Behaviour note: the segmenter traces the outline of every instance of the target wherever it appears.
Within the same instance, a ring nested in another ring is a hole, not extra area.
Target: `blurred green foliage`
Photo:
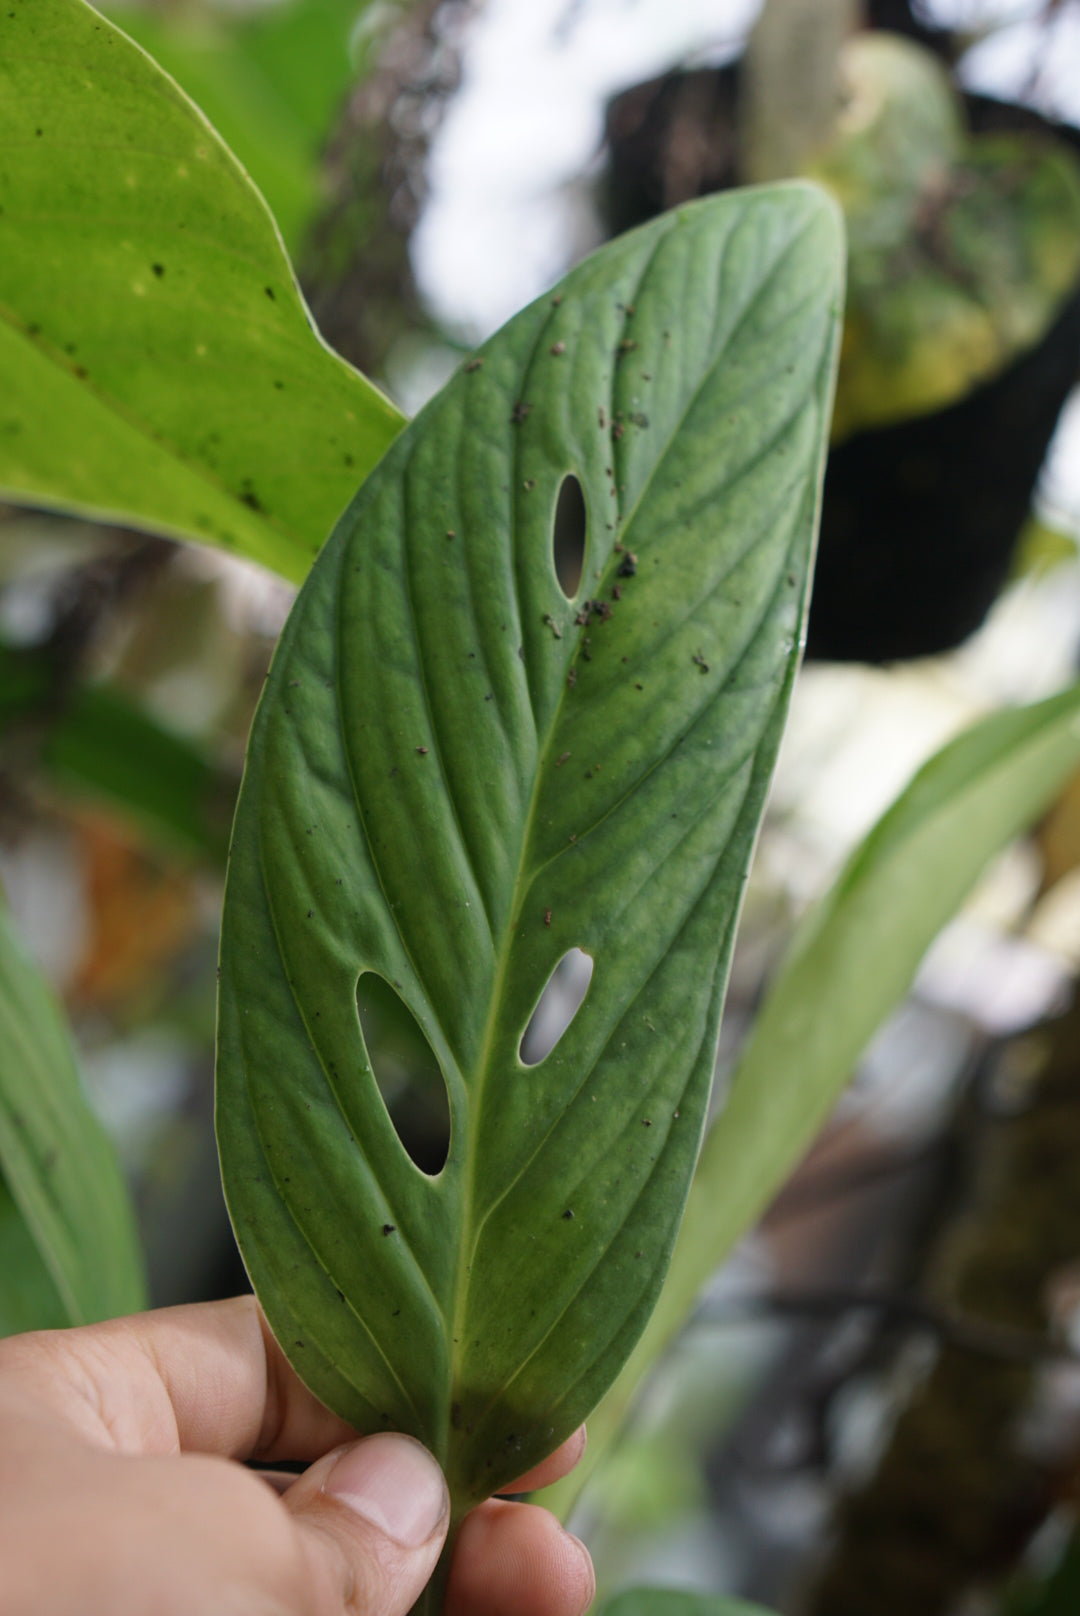
[[[360,24],[371,0],[296,0],[252,11],[200,4],[164,9],[117,0],[105,0],[99,8],[154,57],[202,109],[251,176],[269,204],[290,252],[297,250],[324,197],[319,160],[352,83],[364,72],[366,34]]]

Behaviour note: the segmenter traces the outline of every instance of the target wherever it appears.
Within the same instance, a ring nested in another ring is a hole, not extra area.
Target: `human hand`
[[[0,1616],[406,1616],[434,1569],[448,1529],[448,1497],[441,1473],[428,1452],[407,1437],[384,1433],[361,1441],[304,1388],[272,1339],[253,1297],[151,1313],[79,1329],[23,1335],[0,1341]],[[491,1499],[467,1516],[459,1532],[447,1591],[447,1616],[581,1616],[594,1594],[591,1565],[585,1548],[539,1507]],[[583,1430],[522,1481],[520,1491],[552,1481],[573,1466],[585,1445]],[[306,1461],[311,1466],[279,1495],[264,1478],[233,1460]]]

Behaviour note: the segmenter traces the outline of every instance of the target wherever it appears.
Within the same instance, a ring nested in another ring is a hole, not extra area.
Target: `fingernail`
[[[442,1521],[449,1505],[445,1480],[435,1460],[421,1444],[406,1436],[386,1433],[364,1439],[342,1454],[331,1470],[323,1489],[404,1547],[418,1547],[427,1542]]]

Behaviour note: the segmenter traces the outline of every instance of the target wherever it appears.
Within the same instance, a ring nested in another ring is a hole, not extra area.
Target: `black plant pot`
[[[809,629],[808,655],[823,659],[881,662],[937,653],[953,648],[979,626],[1003,583],[1061,407],[1080,372],[1080,285],[1041,342],[996,377],[949,408],[890,427],[859,433],[834,450],[828,461],[819,557]],[[737,140],[738,64],[663,75],[620,94],[609,105],[606,123],[608,160],[602,205],[608,234],[620,233],[669,207],[736,183],[740,167]],[[1054,136],[1080,148],[1080,130],[1051,125],[1031,111],[971,95],[965,101],[975,132],[1009,129]],[[905,0],[893,0],[897,18],[910,17]]]

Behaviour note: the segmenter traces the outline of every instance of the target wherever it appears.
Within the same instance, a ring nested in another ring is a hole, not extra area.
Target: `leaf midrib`
[[[530,869],[526,878],[526,856],[540,799],[539,783],[560,720],[569,687],[564,679],[549,722],[546,736],[538,752],[533,786],[520,844],[520,851],[504,937],[498,955],[486,1025],[475,1073],[475,1086],[468,1086],[466,1135],[474,1134],[492,1069],[492,1049],[520,904],[536,873]],[[787,240],[725,338],[722,351],[708,364],[669,433],[627,515],[617,512],[614,532],[627,538],[643,502],[686,421],[733,340],[760,301],[780,267],[815,224],[812,216]],[[458,1259],[454,1275],[454,1320],[449,1363],[448,1409],[458,1377],[472,1263],[480,1230],[475,1225],[477,1151],[468,1149],[459,1226]],[[653,246],[637,276],[629,302],[632,307],[638,300],[640,288],[680,219],[676,213],[669,228]],[[527,376],[542,343],[549,319],[539,323],[536,338],[520,374]],[[516,440],[513,457],[515,499],[520,480],[520,443]],[[613,367],[606,391],[610,415],[613,410],[617,367]],[[519,620],[521,616],[516,564],[511,568]],[[617,557],[613,542],[602,585]],[[575,667],[581,642],[579,637],[567,668]],[[530,704],[535,718],[535,708],[530,691]],[[445,1443],[447,1432],[443,1432],[438,1437]],[[724,240],[725,253],[731,238]]]

